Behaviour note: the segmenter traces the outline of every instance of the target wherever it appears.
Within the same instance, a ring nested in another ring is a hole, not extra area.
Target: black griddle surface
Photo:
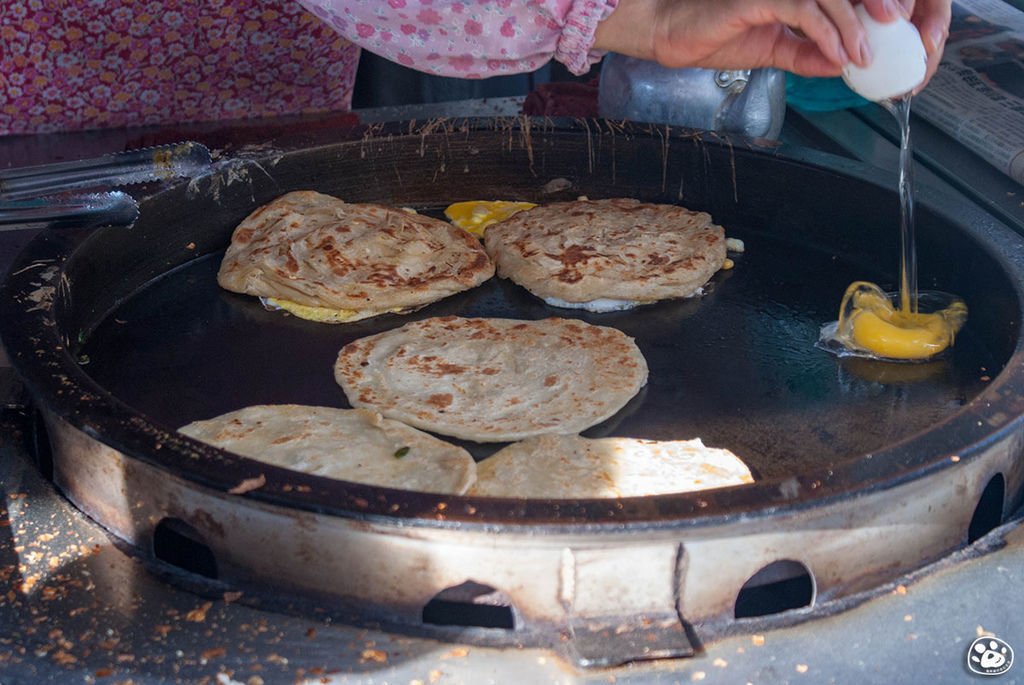
[[[119,400],[169,429],[254,404],[293,403],[341,407],[350,406],[333,376],[333,364],[341,347],[350,341],[418,319],[448,315],[538,319],[557,315],[617,328],[635,338],[651,369],[648,385],[617,415],[584,433],[588,437],[625,436],[655,439],[702,439],[706,445],[730,449],[745,460],[759,478],[770,478],[821,469],[880,449],[931,428],[978,394],[1005,363],[985,348],[969,321],[950,356],[939,362],[897,365],[859,360],[840,360],[815,346],[821,324],[835,319],[844,288],[853,280],[870,279],[891,287],[889,271],[866,272],[863,264],[849,264],[842,256],[761,232],[734,227],[727,232],[746,241],[745,254],[730,254],[736,268],[716,274],[703,297],[658,303],[626,312],[593,314],[550,307],[512,283],[499,278],[405,316],[388,315],[350,324],[322,324],[263,309],[257,299],[223,291],[214,280],[223,253],[206,255],[148,284],[102,320],[79,349],[82,369]],[[483,459],[501,446],[455,441]]]

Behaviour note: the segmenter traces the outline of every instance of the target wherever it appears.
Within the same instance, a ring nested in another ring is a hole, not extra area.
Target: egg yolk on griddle
[[[509,201],[465,201],[452,204],[445,211],[446,216],[453,225],[481,238],[487,226],[504,220],[518,212],[536,207],[534,203]]]
[[[921,360],[933,357],[953,345],[954,339],[967,319],[967,306],[962,300],[955,298],[940,310],[928,313],[893,307],[891,298],[876,285],[861,281],[849,285],[842,301],[839,320],[833,338],[849,350],[866,352],[879,358],[897,360]]]
[[[267,297],[261,299],[266,307],[287,311],[298,318],[324,323],[344,323],[369,317],[365,311],[345,309],[336,309],[304,305],[302,305],[288,300]],[[373,314],[399,312],[402,308],[396,308],[381,312],[376,312]]]

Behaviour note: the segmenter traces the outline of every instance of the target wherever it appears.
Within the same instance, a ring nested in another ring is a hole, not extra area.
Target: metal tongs
[[[0,231],[24,228],[26,224],[45,224],[54,228],[66,227],[131,226],[138,217],[138,208],[134,198],[122,191],[104,189],[140,183],[196,177],[210,172],[212,161],[210,151],[203,145],[193,141],[110,154],[92,159],[0,170]]]

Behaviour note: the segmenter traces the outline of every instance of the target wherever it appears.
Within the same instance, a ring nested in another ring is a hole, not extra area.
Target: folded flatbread
[[[210,419],[193,422],[179,429],[181,433],[241,455],[269,464],[314,475],[371,485],[442,494],[463,494],[475,480],[475,463],[468,451],[401,423],[384,418],[372,411],[298,405],[254,405]]]
[[[610,311],[666,299],[693,296],[722,267],[727,255],[723,228],[713,223],[709,214],[674,205],[643,203],[633,199],[616,198],[552,203],[517,213],[485,230],[485,248],[496,265],[498,276],[510,279],[554,306]]]
[[[217,276],[218,283],[227,290],[261,297],[302,317],[323,321],[353,321],[387,312],[407,312],[482,283],[493,275],[495,269],[476,238],[444,221],[383,205],[350,203],[313,191],[297,191],[286,194],[252,212],[235,230]]]
[[[544,435],[509,445],[478,464],[477,481],[468,494],[477,496],[549,499],[610,498],[678,493],[743,484],[752,482],[750,471],[739,458],[727,450],[706,447],[700,439],[681,441],[656,441],[627,438],[588,439],[577,435]]]
[[[575,433],[611,417],[629,401],[647,381],[647,364],[633,340],[618,330],[569,319],[551,318],[538,321],[445,317],[422,320],[352,342],[341,349],[335,367],[335,377],[352,405],[378,410],[383,415],[437,433],[480,442],[510,441],[545,433]]]

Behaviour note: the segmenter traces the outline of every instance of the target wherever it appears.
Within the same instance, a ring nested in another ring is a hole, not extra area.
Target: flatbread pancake
[[[444,317],[422,320],[352,342],[341,349],[335,367],[335,377],[353,406],[362,406],[417,427],[437,433],[480,442],[510,441],[547,433],[577,433],[612,416],[628,402],[647,381],[647,364],[633,340],[618,330],[569,319],[551,318],[538,321]]]
[[[509,445],[477,465],[477,481],[467,494],[481,496],[544,499],[612,498],[677,493],[750,483],[753,479],[749,470],[738,457],[726,450],[706,447],[700,439],[681,441],[656,441],[627,438],[588,439],[577,435],[544,435]]]
[[[352,321],[387,312],[409,311],[482,283],[493,275],[495,269],[476,238],[444,221],[383,205],[350,203],[313,191],[295,191],[282,196],[254,211],[235,228],[216,280],[226,290],[267,298],[297,315],[329,322]],[[342,310],[341,317],[329,312]]]
[[[554,306],[581,308],[597,311],[613,311],[659,300],[693,296],[722,267],[727,255],[723,228],[713,223],[710,215],[674,205],[643,203],[634,199],[616,198],[552,203],[523,211],[485,229],[485,247],[501,277],[508,278]]]
[[[467,451],[402,423],[384,418],[372,411],[298,405],[254,405],[210,419],[193,422],[178,429],[181,433],[241,455],[269,464],[314,475],[371,485],[442,494],[463,494],[475,480],[475,462]]]

